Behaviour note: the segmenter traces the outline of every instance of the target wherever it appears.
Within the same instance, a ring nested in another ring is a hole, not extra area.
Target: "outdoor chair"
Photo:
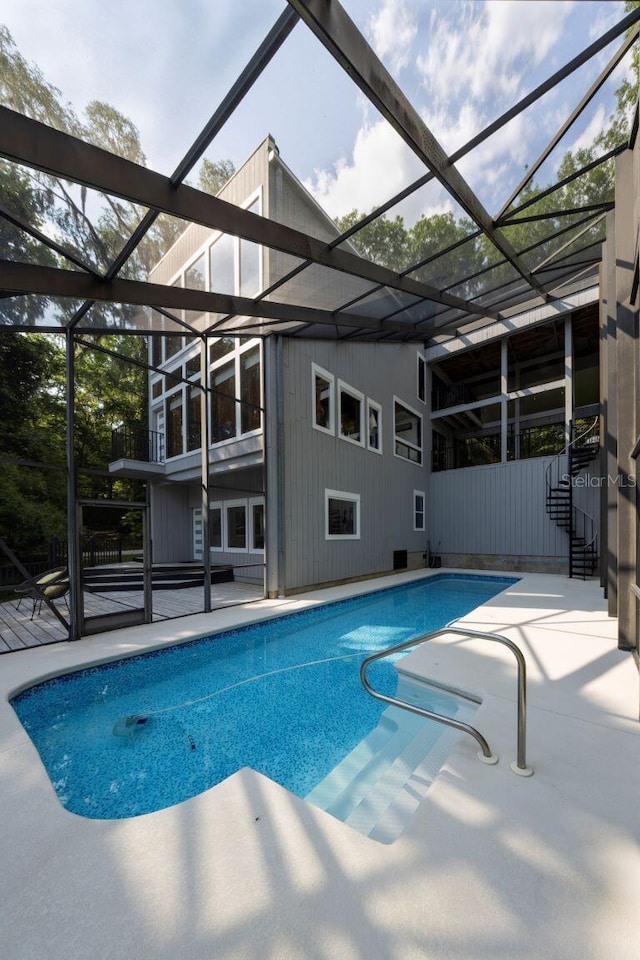
[[[25,581],[14,588],[15,592],[21,595],[16,609],[20,609],[20,604],[24,598],[32,599],[33,603],[31,618],[41,612],[43,597],[49,600],[54,600],[64,598],[67,604],[66,595],[69,591],[70,586],[66,567],[60,567],[48,571],[35,578],[35,582]]]

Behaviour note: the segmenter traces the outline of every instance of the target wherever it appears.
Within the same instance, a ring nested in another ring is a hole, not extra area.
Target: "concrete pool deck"
[[[405,663],[414,671],[483,695],[475,723],[501,758],[496,767],[480,764],[472,738],[462,737],[403,834],[389,847],[370,840],[247,768],[202,795],[166,810],[125,821],[90,821],[69,813],[59,804],[39,756],[7,701],[10,694],[35,680],[88,664],[426,575],[425,570],[123,631],[2,656],[0,711],[1,902],[0,957],[17,960],[283,960],[637,960],[639,935],[640,842],[637,813],[640,790],[640,725],[638,721],[638,671],[630,655],[616,650],[616,621],[609,619],[598,584],[532,573],[462,619],[480,630],[504,633],[523,648],[529,673],[528,759],[536,775],[524,780],[508,768],[515,755],[515,666],[512,653],[496,644],[447,638],[418,649]]]

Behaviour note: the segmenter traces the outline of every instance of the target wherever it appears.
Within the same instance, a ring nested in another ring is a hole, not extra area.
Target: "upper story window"
[[[247,433],[259,429],[261,424],[260,407],[261,394],[260,383],[260,346],[256,346],[240,354],[240,396],[241,402],[240,407],[241,433]]]
[[[261,288],[261,245],[241,238],[239,242],[239,292],[240,296],[252,298],[258,294]],[[260,204],[257,198],[247,210],[258,215],[260,211]]]
[[[422,356],[418,355],[417,358],[417,396],[420,401],[424,403],[426,402],[426,376],[427,370],[425,361]]]
[[[394,397],[394,452],[396,456],[418,464],[422,464],[422,416]]]
[[[340,381],[338,383],[339,437],[359,445],[364,445],[364,395]]]
[[[368,449],[376,452],[382,454],[382,408],[373,400],[367,398],[367,411],[366,415],[367,429],[367,445]]]
[[[205,259],[205,253],[203,253],[185,270],[184,279],[184,287],[196,290],[206,290]],[[195,324],[203,315],[203,311],[184,310],[184,318],[187,323]]]
[[[182,454],[183,450],[183,419],[182,390],[167,397],[166,402],[165,428],[166,432],[166,455],[168,459]]]
[[[330,434],[334,434],[334,379],[333,375],[312,363],[312,394],[313,410],[312,423],[314,428]]]
[[[236,290],[235,283],[235,238],[227,234],[222,234],[211,247],[209,252],[210,268],[210,289],[215,292],[223,294],[235,294]]]
[[[212,372],[211,381],[211,440],[215,443],[234,438],[237,434],[236,421],[236,392],[235,363],[233,360],[217,368]]]

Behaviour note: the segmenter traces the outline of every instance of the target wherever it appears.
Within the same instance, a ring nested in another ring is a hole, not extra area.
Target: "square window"
[[[325,539],[330,540],[360,539],[360,495],[331,490],[325,490]]]

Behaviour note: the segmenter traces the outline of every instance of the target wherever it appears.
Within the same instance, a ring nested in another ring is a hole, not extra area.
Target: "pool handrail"
[[[507,646],[514,654],[517,664],[518,697],[517,702],[517,760],[510,764],[511,771],[525,778],[533,774],[533,768],[526,764],[526,665],[524,657],[517,645],[507,638],[499,634],[485,632],[459,627],[447,626],[414,638],[371,655],[363,660],[360,670],[361,681],[365,689],[372,697],[400,708],[462,731],[473,737],[482,748],[477,758],[488,764],[498,763],[498,757],[493,754],[485,738],[476,728],[462,721],[433,712],[379,692],[372,687],[367,678],[367,670],[370,664],[398,652],[420,645],[437,637],[452,634],[472,639],[476,638],[491,640]],[[456,690],[443,684],[438,681],[438,686],[455,694]]]

